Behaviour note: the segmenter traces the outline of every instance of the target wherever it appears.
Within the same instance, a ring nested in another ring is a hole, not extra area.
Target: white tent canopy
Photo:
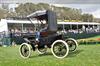
[[[0,32],[7,31],[8,31],[7,22],[5,20],[1,20],[0,25]]]
[[[100,25],[100,23],[90,22],[58,22],[58,24],[67,24],[70,25],[68,24],[79,25]],[[28,20],[13,20],[1,19],[1,22],[0,23],[6,22],[7,23],[27,23],[25,24],[30,23],[28,24],[32,23]],[[34,24],[39,23],[37,22],[39,21],[35,20],[31,22]],[[42,22],[45,23],[45,21]]]
[[[66,24],[71,25],[69,24],[76,25],[100,25],[100,23],[90,22],[58,22],[58,24]]]
[[[37,11],[27,16],[28,18],[33,17],[34,17],[46,14],[46,10],[42,11]]]
[[[13,20],[1,19],[0,26],[0,32],[6,31],[7,33],[8,29],[8,23],[16,23],[19,24],[17,23],[22,24],[30,24],[32,23],[28,20]],[[70,24],[73,25],[96,25],[100,26],[100,23],[90,22],[58,22],[58,24],[62,24],[65,25],[63,24],[70,25]],[[31,22],[34,24],[41,23],[39,21],[35,20]],[[45,21],[42,22],[45,23]]]

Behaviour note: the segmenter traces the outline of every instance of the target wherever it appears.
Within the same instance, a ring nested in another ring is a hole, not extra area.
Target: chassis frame
[[[65,34],[61,34],[57,33],[57,22],[55,13],[52,11],[47,10],[42,12],[40,11],[36,12],[31,14],[26,17],[31,21],[30,18],[35,18],[39,20],[46,20],[46,21],[48,25],[48,29],[45,31],[37,31],[32,35],[23,35],[23,40],[24,38],[25,42],[21,44],[19,48],[19,52],[22,58],[29,58],[31,54],[31,50],[36,51],[36,49],[39,53],[40,54],[45,54],[47,52],[47,48],[50,48],[53,55],[57,58],[65,58],[68,54],[70,52],[74,52],[78,46],[78,44],[76,40],[72,38],[66,38],[65,40],[64,35]]]

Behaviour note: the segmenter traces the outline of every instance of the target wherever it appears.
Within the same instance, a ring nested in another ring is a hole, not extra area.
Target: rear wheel
[[[20,45],[19,51],[22,58],[29,58],[31,53],[31,46],[28,44],[26,43],[24,43]]]
[[[69,51],[72,52],[74,52],[78,46],[78,44],[76,40],[72,38],[69,38],[65,40],[69,47]]]
[[[69,49],[69,48],[66,42],[62,40],[57,40],[52,44],[51,49],[51,50],[53,54],[56,58],[64,58],[68,55]]]

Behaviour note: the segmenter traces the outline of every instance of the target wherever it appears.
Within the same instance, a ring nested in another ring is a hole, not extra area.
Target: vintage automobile
[[[41,54],[45,54],[47,52],[47,48],[50,48],[53,55],[57,58],[64,58],[69,54],[67,53],[75,51],[78,45],[76,40],[72,38],[64,38],[64,34],[62,33],[57,33],[57,22],[56,13],[52,11],[48,10],[43,10],[45,11],[37,11],[27,16],[27,19],[31,21],[31,22],[33,25],[32,20],[33,18],[37,19],[37,24],[35,24],[34,33],[30,35],[23,34],[22,38],[23,37],[25,41],[25,42],[20,45],[19,51],[22,58],[29,58],[31,54],[31,50],[35,51],[35,50],[39,52]]]

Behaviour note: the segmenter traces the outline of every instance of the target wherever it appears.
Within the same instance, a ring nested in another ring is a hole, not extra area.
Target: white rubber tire
[[[31,53],[31,45],[30,45],[26,43],[22,43],[19,48],[19,52],[21,57],[25,59],[30,57]],[[23,56],[21,53],[21,48],[24,44],[25,45],[28,47],[29,51],[29,53],[27,57]]]
[[[69,38],[64,41],[70,40],[74,41],[76,46],[76,49],[73,51],[72,52],[76,51],[76,50],[78,46],[78,44],[76,40],[72,38]]]
[[[54,42],[53,43],[51,46],[51,50],[52,54],[57,58],[61,58],[60,59],[64,58],[68,55],[69,51],[69,49],[68,45],[65,41],[61,40],[57,40]],[[60,57],[56,56],[53,50],[53,48],[56,42],[57,43],[58,42],[62,42],[64,45],[65,43],[65,45],[67,49],[67,50],[66,54],[62,57]]]

